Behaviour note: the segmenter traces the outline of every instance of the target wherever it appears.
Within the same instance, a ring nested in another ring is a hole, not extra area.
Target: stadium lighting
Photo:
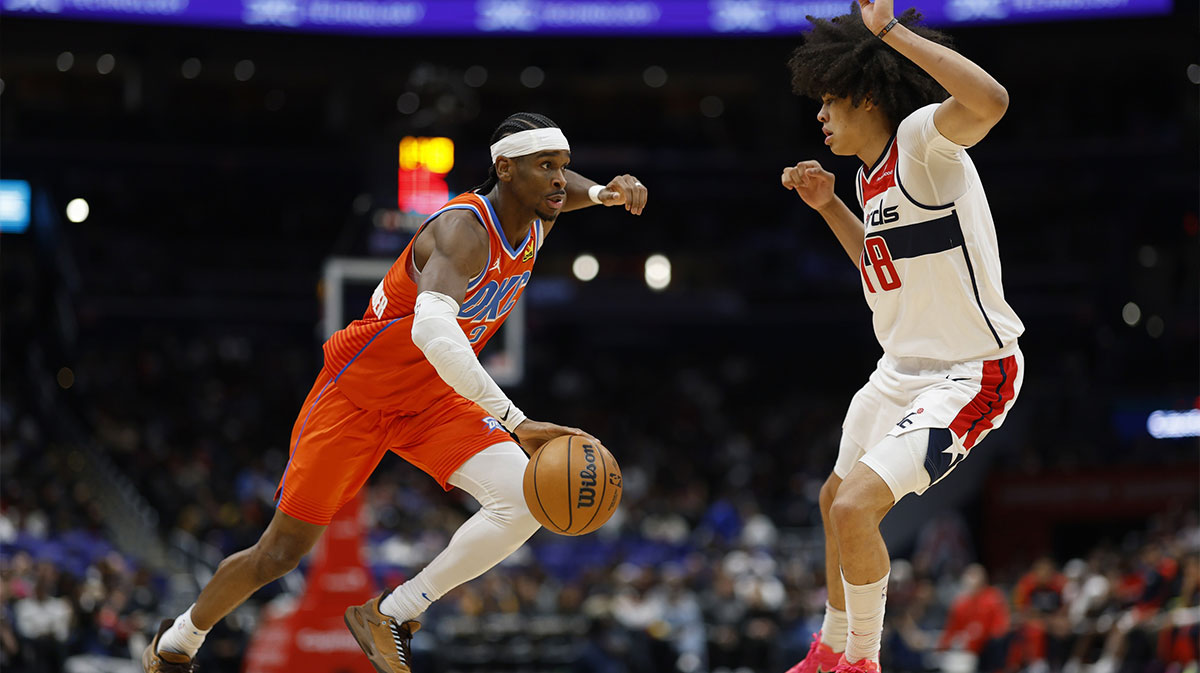
[[[1157,315],[1152,315],[1147,319],[1146,324],[1147,332],[1151,338],[1158,338],[1162,336],[1165,326],[1163,319]]]
[[[253,76],[255,72],[255,66],[252,60],[245,59],[240,61],[235,65],[234,72],[235,79],[238,81],[243,82],[250,80]]]
[[[1170,439],[1200,436],[1200,408],[1182,411],[1157,410],[1149,414],[1146,427],[1149,434],[1156,439]]]
[[[664,68],[660,66],[654,65],[645,69],[643,73],[643,80],[646,85],[652,88],[660,88],[667,82],[668,76]]]
[[[645,280],[648,286],[653,290],[660,291],[668,287],[671,281],[671,265],[669,259],[665,256],[660,254],[656,254],[651,256],[646,260],[645,267]]]
[[[417,93],[409,91],[402,94],[398,97],[396,106],[399,113],[406,114],[411,114],[417,111],[420,105],[420,99]]]
[[[181,74],[184,78],[189,80],[194,79],[201,73],[202,67],[201,61],[195,57],[190,57],[183,62],[181,66]]]
[[[90,207],[87,201],[82,198],[74,198],[66,205],[66,215],[69,220],[74,223],[80,223],[85,221],[88,217],[90,213]]]
[[[1130,327],[1137,325],[1141,318],[1141,309],[1137,304],[1131,301],[1124,305],[1121,315],[1124,322]]]
[[[1143,245],[1139,250],[1138,255],[1139,263],[1145,268],[1153,268],[1157,263],[1158,257],[1156,247],[1149,245]]]
[[[520,75],[520,80],[523,85],[528,88],[536,88],[542,85],[545,79],[545,74],[543,70],[536,66],[529,66],[522,71]]]
[[[572,268],[573,273],[578,280],[586,282],[594,279],[598,275],[599,265],[597,258],[590,254],[585,253],[578,256],[574,261]]]
[[[476,88],[483,86],[486,82],[488,77],[488,72],[485,67],[478,65],[472,65],[464,73],[464,81],[469,87]]]
[[[723,101],[720,97],[713,95],[708,95],[701,99],[700,104],[700,108],[701,112],[705,117],[714,119],[720,117],[724,111],[724,105]]]

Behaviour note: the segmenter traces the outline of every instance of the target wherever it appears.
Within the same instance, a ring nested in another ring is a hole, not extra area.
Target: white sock
[[[403,622],[415,619],[423,613],[431,603],[441,597],[428,583],[426,573],[422,572],[410,580],[397,587],[385,597],[380,606],[381,612]]]
[[[842,652],[846,649],[848,621],[846,612],[833,607],[830,603],[826,602],[824,618],[821,631],[821,642],[827,645],[835,652]]]
[[[504,442],[487,448],[469,459],[448,479],[448,483],[471,494],[482,506],[453,535],[446,548],[412,579],[398,587],[382,601],[380,608],[383,613],[402,621],[414,619],[426,610],[431,603],[454,588],[482,574],[510,555],[541,527],[530,513],[524,499],[522,481],[528,458],[521,448],[512,442]]]
[[[845,656],[846,660],[852,663],[867,659],[878,662],[886,600],[889,572],[880,579],[867,585],[852,585],[843,578],[848,619],[848,635]]]
[[[193,659],[196,653],[203,643],[209,630],[199,630],[192,622],[191,615],[194,605],[178,617],[171,628],[162,635],[159,641],[158,650],[183,654]]]

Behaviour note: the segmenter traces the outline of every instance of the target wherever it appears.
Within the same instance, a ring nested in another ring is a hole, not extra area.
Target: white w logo
[[[537,28],[539,23],[537,3],[527,0],[488,0],[479,3],[477,25],[480,30],[488,31],[499,30],[510,30],[531,31]]]
[[[760,0],[717,0],[711,4],[712,13],[711,22],[712,28],[719,32],[746,31],[764,32],[770,30],[774,25],[771,8],[768,4]]]
[[[292,0],[245,0],[244,5],[243,20],[248,24],[258,25],[263,24],[291,26],[299,26],[302,20],[302,10],[299,2]]]
[[[5,0],[4,5],[4,9],[8,11],[32,11],[50,13],[59,13],[62,8],[62,4],[61,0]]]

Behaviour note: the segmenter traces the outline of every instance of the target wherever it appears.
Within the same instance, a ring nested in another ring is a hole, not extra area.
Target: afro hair
[[[944,88],[920,68],[874,35],[863,23],[858,3],[854,2],[850,13],[827,20],[808,16],[814,27],[807,33],[803,44],[794,51],[788,63],[792,76],[793,92],[819,100],[827,95],[849,99],[856,106],[868,100],[882,109],[895,129],[906,116],[922,106],[944,100],[949,96]],[[911,7],[896,18],[899,22],[922,37],[951,48],[951,39],[947,34],[918,25],[922,16]]]

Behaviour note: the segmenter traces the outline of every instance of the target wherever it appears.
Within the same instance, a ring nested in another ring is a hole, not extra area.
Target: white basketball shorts
[[[989,432],[1002,424],[1021,389],[1024,372],[1024,358],[1018,347],[1013,354],[999,359],[954,363],[935,360],[883,356],[866,384],[853,397],[843,424],[843,434],[834,473],[843,480],[858,460],[865,463],[888,484],[897,502],[908,493],[920,494],[954,469]]]

